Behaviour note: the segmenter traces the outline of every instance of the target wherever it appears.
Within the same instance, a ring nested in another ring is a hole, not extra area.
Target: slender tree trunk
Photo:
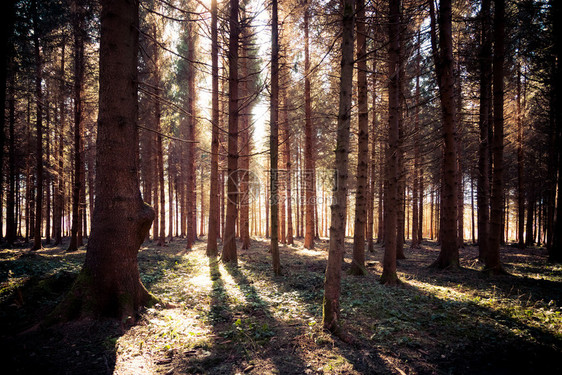
[[[310,66],[309,37],[309,26],[310,14],[309,5],[305,3],[304,20],[305,48],[305,142],[305,147],[304,156],[305,166],[304,170],[305,192],[305,203],[304,207],[306,214],[304,240],[304,247],[310,249],[314,249],[314,224],[315,196],[314,175],[315,166],[314,161],[315,144],[314,125],[312,121],[311,85],[310,78],[311,71]]]
[[[149,206],[143,203],[139,189],[138,168],[137,92],[138,7],[138,2],[115,0],[103,0],[101,14],[100,77],[99,115],[96,150],[96,204],[92,221],[92,231],[88,245],[85,263],[72,289],[55,314],[69,320],[77,316],[111,316],[129,321],[134,320],[139,308],[155,300],[141,284],[137,259],[137,254],[154,218],[154,212]]]
[[[83,91],[84,71],[84,46],[82,14],[82,8],[78,0],[74,0],[72,4],[73,8],[74,57],[74,155],[74,183],[72,191],[72,219],[71,240],[67,251],[71,252],[78,250],[78,247],[82,245],[79,235],[82,223],[80,204],[82,200],[81,196],[83,179],[81,174],[83,170],[82,165],[83,148],[82,141],[82,112],[83,100],[82,95]]]
[[[485,271],[494,274],[506,273],[500,261],[500,247],[502,231],[502,224],[504,200],[503,164],[504,120],[503,108],[504,92],[504,52],[505,0],[495,0],[494,21],[494,45],[493,68],[493,140],[492,144],[493,156],[493,180],[491,204],[489,247],[485,257]]]
[[[479,167],[477,195],[478,219],[478,233],[479,259],[483,262],[489,247],[489,168],[489,130],[490,126],[489,122],[491,110],[491,89],[492,75],[491,68],[492,62],[491,21],[490,14],[491,0],[483,0],[480,14],[481,22],[481,31],[482,35],[480,55],[480,99],[479,122],[480,132],[479,155],[478,167]]]
[[[561,192],[562,186],[562,151],[560,151],[562,147],[562,98],[561,94],[562,86],[562,43],[560,35],[560,17],[562,17],[562,7],[559,1],[551,1],[554,30],[554,49],[556,57],[554,88],[554,109],[555,127],[558,153],[557,162],[557,171],[558,177],[556,182],[558,192],[556,202],[551,203],[555,209],[552,231],[552,244],[549,248],[549,261],[558,263],[562,262],[562,196]]]
[[[217,240],[219,236],[219,216],[220,204],[219,200],[218,167],[219,139],[219,87],[218,64],[218,31],[217,0],[212,0],[211,7],[211,53],[212,95],[212,124],[211,147],[211,160],[210,181],[209,204],[209,215],[207,245],[206,255],[212,257],[218,254]]]
[[[521,105],[521,68],[519,64],[517,67],[517,87],[516,85],[517,93],[516,111],[517,129],[517,169],[518,173],[517,178],[517,195],[518,217],[518,247],[522,249],[525,248],[524,235],[524,219],[525,215],[524,192],[524,163],[523,140],[523,130],[522,117],[523,117]]]
[[[421,230],[419,223],[419,171],[420,165],[419,134],[420,130],[419,121],[420,101],[419,98],[421,94],[420,89],[421,61],[421,55],[420,51],[421,47],[420,33],[418,29],[417,40],[416,69],[415,103],[414,126],[414,159],[413,182],[412,222],[412,235],[411,248],[420,248],[420,238],[418,230]]]
[[[15,243],[17,235],[17,224],[18,220],[17,209],[17,189],[20,185],[16,183],[17,178],[16,173],[16,158],[15,123],[15,73],[12,67],[8,97],[9,147],[8,163],[9,165],[9,187],[7,199],[6,228],[6,240],[9,245],[13,245]]]
[[[279,61],[278,18],[277,0],[272,0],[272,35],[271,70],[270,120],[270,175],[271,195],[270,199],[271,229],[271,238],[270,249],[272,256],[273,273],[277,276],[281,274],[281,269],[278,242],[279,209],[278,200],[278,117],[279,102],[278,98],[279,92]]]
[[[336,179],[337,189],[334,189],[331,211],[330,239],[327,266],[324,284],[323,315],[323,327],[335,334],[341,334],[341,327],[339,319],[340,313],[339,301],[341,292],[341,269],[344,253],[345,228],[347,200],[348,160],[351,113],[352,107],[351,103],[353,79],[353,51],[354,45],[353,41],[355,4],[353,0],[343,0],[343,28],[341,49],[342,53],[341,61],[340,92],[337,132],[336,159],[335,163],[336,169]]]
[[[287,90],[288,92],[288,77],[289,73],[286,64],[283,64],[283,80],[284,84],[281,89],[283,102],[283,105],[281,109],[282,116],[282,125],[284,129],[284,154],[285,176],[285,199],[287,211],[287,228],[286,243],[293,246],[294,242],[292,211],[292,168],[291,145],[292,138],[291,135],[291,130],[289,124],[289,104]]]
[[[374,243],[373,239],[374,235],[374,228],[375,224],[374,220],[375,202],[375,193],[377,178],[376,179],[377,169],[377,152],[376,152],[378,140],[376,135],[379,131],[379,125],[377,119],[377,90],[376,57],[374,55],[373,60],[372,87],[372,132],[371,145],[370,168],[370,185],[368,201],[369,203],[369,209],[367,231],[367,235],[368,251],[372,253],[374,250]],[[380,236],[380,232],[376,233]]]
[[[37,8],[37,0],[32,0],[33,22],[33,26],[34,30],[33,34],[35,58],[35,85],[36,107],[36,185],[35,214],[34,241],[31,251],[42,249],[41,237],[43,200],[43,117],[43,103],[42,74],[43,64],[40,49],[40,43],[38,25],[39,18]]]
[[[357,81],[358,103],[358,127],[359,133],[358,137],[357,174],[357,188],[356,188],[354,237],[352,261],[350,273],[356,275],[363,275],[366,273],[365,264],[365,234],[367,213],[368,177],[369,155],[368,151],[369,139],[367,76],[366,36],[365,13],[365,9],[364,0],[357,0],[357,20],[356,24],[357,36],[357,50],[356,54],[357,62]]]
[[[53,229],[54,245],[58,245],[62,243],[62,224],[63,216],[64,194],[64,150],[63,135],[65,131],[66,119],[66,114],[65,97],[64,93],[65,89],[64,75],[65,67],[65,56],[66,38],[63,38],[61,48],[61,58],[59,74],[60,78],[59,94],[59,124],[57,133],[57,153],[56,182],[54,196]]]
[[[239,6],[238,0],[230,0],[230,11],[229,24],[230,28],[229,51],[229,107],[228,111],[229,115],[228,126],[228,156],[227,207],[222,259],[226,263],[237,263],[237,249],[235,233],[235,227],[237,216],[237,203],[238,190],[237,186],[238,162],[238,120],[239,116],[238,97],[238,56],[239,24],[238,18]]]
[[[396,152],[399,146],[400,99],[400,23],[400,0],[389,0],[389,20],[388,31],[389,41],[388,64],[388,112],[388,127],[387,144],[385,160],[384,203],[384,237],[385,249],[383,261],[383,271],[380,280],[382,284],[393,285],[399,282],[396,272],[397,232],[399,204],[398,189],[398,156]]]
[[[440,234],[441,251],[433,266],[440,269],[459,267],[459,256],[457,238],[457,190],[456,186],[457,178],[457,158],[455,132],[457,118],[454,93],[455,89],[454,84],[452,36],[452,13],[451,0],[441,0],[439,11],[439,51],[437,48],[433,2],[430,2],[431,8],[431,29],[432,43],[441,103],[442,115],[442,134],[444,141],[442,172],[443,179],[442,188],[441,205],[443,214],[440,229]]]

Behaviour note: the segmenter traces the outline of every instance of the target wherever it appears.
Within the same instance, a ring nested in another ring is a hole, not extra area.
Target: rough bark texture
[[[490,233],[489,247],[485,257],[485,272],[496,274],[505,273],[500,261],[500,245],[503,231],[502,220],[504,216],[504,184],[503,180],[504,168],[503,164],[504,120],[504,111],[503,107],[504,93],[504,46],[505,4],[505,0],[495,0],[494,21],[494,46],[493,69],[493,140],[492,144],[493,158],[493,181],[491,202]]]
[[[304,247],[308,249],[314,248],[314,213],[316,205],[314,180],[315,166],[314,151],[315,153],[315,143],[314,124],[312,123],[311,90],[310,74],[311,72],[310,66],[309,39],[309,27],[310,11],[308,5],[305,4],[304,22],[305,44],[305,137],[305,148],[304,152],[305,166],[304,172],[305,190],[305,220]]]
[[[378,125],[376,108],[377,104],[377,86],[376,63],[376,55],[373,59],[372,88],[372,107],[373,111],[372,118],[372,129],[370,165],[370,174],[369,193],[368,200],[369,208],[367,230],[367,244],[369,252],[374,252],[374,243],[373,239],[374,235],[374,225],[375,197],[376,184],[377,180],[376,176],[377,172],[377,150],[378,137],[376,136],[380,130]]]
[[[439,50],[437,46],[435,32],[435,23],[432,10],[432,40],[442,114],[442,134],[444,142],[442,170],[442,188],[441,205],[442,215],[440,229],[440,235],[441,251],[433,266],[440,269],[459,267],[459,256],[457,238],[457,165],[455,130],[456,124],[456,115],[452,37],[452,13],[451,0],[441,0],[439,11]],[[434,2],[430,2],[432,9]]]
[[[353,78],[354,0],[343,0],[343,28],[341,49],[342,53],[341,64],[339,108],[337,132],[337,141],[335,153],[336,181],[331,208],[331,221],[328,260],[324,285],[323,314],[323,327],[336,334],[341,334],[339,301],[341,292],[341,272],[344,250],[347,198],[348,161],[351,111],[351,102]]]
[[[411,248],[419,248],[421,240],[418,232],[422,230],[419,225],[419,196],[420,198],[419,187],[420,150],[419,148],[420,138],[419,132],[420,132],[419,122],[420,102],[419,98],[421,93],[420,92],[421,56],[420,52],[421,44],[419,31],[418,30],[417,41],[416,68],[415,102],[416,100],[414,123],[414,159],[413,182],[413,188],[412,195],[413,199],[412,206],[412,233]]]
[[[368,105],[367,84],[366,32],[364,0],[357,0],[357,20],[356,24],[357,34],[357,78],[358,100],[358,127],[359,133],[358,137],[357,174],[357,180],[355,212],[354,237],[352,263],[350,273],[356,275],[363,275],[366,273],[365,266],[365,234],[367,213],[368,177],[369,155],[368,151],[369,143]]]
[[[137,259],[137,253],[149,230],[154,217],[154,211],[142,201],[139,186],[138,170],[137,89],[138,2],[131,0],[103,0],[101,15],[99,115],[97,135],[96,176],[95,188],[96,200],[92,223],[92,231],[87,250],[85,263],[71,291],[56,313],[67,319],[79,316],[110,316],[132,320],[141,307],[153,300],[140,281]]]
[[[484,260],[485,255],[488,251],[489,233],[489,126],[491,99],[491,81],[492,77],[491,66],[491,55],[492,57],[491,45],[490,10],[491,0],[483,0],[480,14],[481,28],[480,73],[480,100],[479,119],[480,135],[477,188],[478,226],[478,234],[479,256],[480,260]]]
[[[237,216],[237,209],[238,189],[237,185],[238,163],[238,120],[239,116],[238,99],[238,49],[239,31],[238,10],[239,4],[238,0],[230,0],[230,14],[229,21],[230,29],[229,52],[229,107],[228,111],[229,115],[228,124],[228,168],[226,217],[224,233],[222,260],[226,263],[237,263],[237,249],[235,231],[235,227]]]
[[[395,285],[398,281],[396,270],[397,236],[398,212],[398,164],[396,151],[399,146],[399,120],[400,100],[399,96],[400,90],[400,27],[399,23],[400,17],[400,0],[389,0],[389,20],[388,31],[389,41],[388,64],[388,103],[389,107],[387,145],[385,156],[384,201],[384,245],[385,249],[383,261],[383,270],[380,281],[384,284]]]

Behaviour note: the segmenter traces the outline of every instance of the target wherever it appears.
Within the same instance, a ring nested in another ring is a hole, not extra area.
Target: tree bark
[[[72,4],[74,43],[74,155],[74,183],[72,193],[73,202],[72,205],[72,219],[71,240],[67,252],[78,251],[78,247],[82,245],[79,234],[82,223],[82,210],[80,208],[83,178],[82,174],[83,154],[82,123],[82,112],[83,100],[82,95],[83,91],[84,71],[84,37],[83,32],[84,28],[82,16],[82,4],[77,0],[73,0]]]
[[[355,212],[354,237],[352,261],[350,273],[354,275],[363,275],[366,273],[365,264],[365,235],[367,212],[367,203],[368,187],[367,183],[369,160],[369,155],[368,151],[369,145],[368,102],[367,83],[367,72],[365,7],[364,0],[357,0],[357,19],[356,23],[357,37],[357,50],[356,54],[357,64],[358,119],[358,131],[357,180]]]
[[[314,152],[316,152],[315,147],[315,142],[314,125],[312,121],[311,84],[310,79],[311,70],[310,65],[309,38],[309,25],[310,13],[309,6],[306,2],[304,13],[305,54],[305,150],[304,154],[305,164],[304,174],[305,186],[305,220],[304,247],[310,249],[314,249],[314,213],[316,204],[314,180],[315,166]]]
[[[456,112],[453,63],[452,32],[452,13],[451,0],[441,0],[439,11],[439,50],[437,48],[433,2],[430,2],[431,10],[431,31],[433,51],[436,68],[442,114],[442,134],[444,141],[442,169],[442,193],[441,200],[442,218],[440,228],[440,235],[441,251],[433,266],[439,269],[454,268],[459,267],[459,256],[457,238],[457,190],[456,186],[457,180],[457,158],[455,132],[457,116]]]
[[[560,151],[562,144],[562,92],[562,65],[561,61],[562,57],[562,41],[560,35],[560,17],[562,17],[562,7],[559,1],[551,1],[554,30],[554,52],[556,57],[555,62],[555,78],[553,83],[554,97],[554,111],[556,139],[558,153],[557,162],[557,171],[558,177],[556,182],[558,192],[556,202],[552,203],[555,209],[552,232],[552,244],[549,248],[549,261],[558,263],[562,262],[562,193],[562,151]]]
[[[218,169],[219,137],[219,91],[218,60],[218,23],[217,0],[212,0],[211,7],[211,59],[212,89],[212,110],[211,160],[210,181],[209,204],[209,214],[207,244],[206,256],[215,257],[218,253],[217,240],[219,236],[219,216],[220,204],[219,200]]]
[[[270,249],[272,256],[273,273],[277,276],[281,274],[281,269],[278,242],[279,209],[278,194],[278,175],[279,171],[278,166],[278,123],[279,95],[279,52],[278,29],[278,17],[277,0],[272,0],[272,30],[271,71],[271,84],[270,107],[270,178],[271,194],[270,198],[271,230],[271,236]]]
[[[489,154],[489,130],[490,126],[489,122],[490,116],[492,71],[491,73],[492,54],[491,37],[491,21],[490,14],[491,0],[483,0],[480,14],[481,22],[481,30],[480,71],[480,98],[479,121],[480,132],[479,155],[479,160],[478,165],[479,169],[477,189],[478,233],[479,259],[483,261],[488,250],[489,246]]]
[[[494,21],[494,43],[493,66],[493,140],[492,144],[493,158],[493,180],[491,204],[489,247],[485,257],[485,264],[484,271],[488,273],[497,274],[503,274],[505,271],[500,261],[500,244],[503,231],[502,224],[502,219],[504,215],[504,186],[503,177],[504,171],[503,167],[504,117],[503,109],[504,91],[504,54],[505,0],[495,0]]]
[[[341,335],[339,298],[341,293],[341,272],[344,250],[347,197],[348,163],[350,127],[352,107],[351,103],[353,79],[354,18],[355,8],[354,0],[343,0],[343,11],[342,29],[340,91],[337,133],[336,158],[335,164],[336,168],[336,186],[334,190],[331,208],[331,219],[329,249],[326,273],[324,284],[323,315],[323,327],[333,333]]]
[[[43,65],[40,47],[39,31],[38,27],[39,17],[37,7],[37,0],[32,0],[33,22],[33,26],[34,30],[33,35],[35,59],[35,88],[36,110],[36,189],[35,212],[34,240],[31,251],[42,249],[41,237],[43,200],[43,119],[43,101],[42,78],[42,73]]]
[[[399,209],[398,184],[398,157],[396,151],[399,146],[400,99],[400,23],[400,0],[389,0],[389,19],[388,32],[389,40],[388,63],[388,114],[387,145],[385,159],[384,204],[384,241],[385,249],[383,261],[383,270],[380,282],[387,285],[394,285],[399,282],[396,271],[397,237],[398,213]]]
[[[227,207],[222,260],[226,263],[232,263],[237,264],[237,249],[235,231],[235,226],[237,217],[238,185],[237,177],[238,171],[238,120],[239,116],[238,97],[238,54],[239,26],[238,16],[239,8],[239,4],[238,0],[230,0],[230,12],[229,23],[230,29],[229,52],[229,107],[228,111],[229,115],[228,126],[228,169],[227,192]]]
[[[55,314],[64,319],[71,319],[77,316],[90,317],[110,316],[133,321],[140,308],[154,300],[141,283],[137,259],[137,253],[149,230],[154,217],[154,211],[144,203],[140,194],[138,173],[137,82],[138,20],[138,2],[127,0],[102,0],[101,16],[99,120],[98,124],[96,150],[96,201],[92,221],[92,230],[87,250],[85,263],[73,287]]]

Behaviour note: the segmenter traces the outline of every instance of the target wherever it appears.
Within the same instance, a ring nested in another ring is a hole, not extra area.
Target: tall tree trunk
[[[518,246],[521,250],[525,247],[524,236],[525,209],[524,198],[524,163],[523,140],[523,122],[522,117],[523,117],[521,105],[521,67],[518,63],[517,68],[517,83],[516,87],[517,93],[516,110],[517,132],[517,201],[518,211],[517,215],[518,219],[518,225],[517,230],[518,236]]]
[[[368,178],[369,155],[368,151],[369,145],[368,99],[367,86],[367,72],[365,7],[364,0],[357,0],[357,19],[356,23],[357,45],[356,60],[357,58],[357,81],[358,103],[358,130],[357,181],[355,207],[354,239],[352,261],[350,273],[356,275],[363,275],[366,273],[365,264],[365,235],[367,212]]]
[[[227,207],[222,259],[226,263],[237,263],[237,249],[235,233],[235,227],[237,216],[237,206],[238,190],[237,186],[238,162],[238,120],[239,116],[238,95],[238,50],[239,30],[240,28],[238,19],[239,5],[238,0],[230,0],[230,9],[229,24],[230,28],[229,51],[229,88],[228,153]]]
[[[304,247],[310,249],[314,249],[314,226],[315,194],[314,178],[315,166],[314,154],[315,150],[315,142],[314,125],[312,121],[311,84],[310,80],[311,68],[310,70],[309,33],[309,29],[310,11],[308,3],[306,3],[304,13],[305,54],[305,124],[305,146],[304,155],[305,163],[304,174],[305,188],[305,203],[304,207],[306,215],[305,222]]]
[[[6,240],[9,245],[13,245],[15,243],[17,235],[17,219],[16,190],[19,184],[16,183],[17,178],[16,173],[16,158],[15,123],[15,73],[12,68],[11,74],[8,101],[9,137],[9,153],[8,157],[9,171],[9,187],[7,199],[6,228]]]
[[[397,232],[399,204],[398,187],[399,172],[398,167],[398,156],[396,152],[399,146],[400,99],[400,23],[400,0],[389,0],[389,19],[388,32],[389,40],[388,63],[388,126],[387,145],[385,159],[384,204],[384,237],[385,249],[383,261],[383,271],[380,280],[382,284],[393,285],[399,282],[396,272]]]
[[[323,327],[336,334],[341,334],[339,299],[341,292],[341,269],[344,253],[345,228],[347,200],[348,161],[351,113],[352,107],[351,103],[353,79],[354,18],[355,8],[354,0],[344,0],[342,5],[343,9],[342,29],[340,91],[337,133],[337,141],[335,153],[336,181],[337,189],[334,189],[331,211],[331,219],[329,249],[326,273],[324,284],[323,315]]]
[[[443,212],[440,229],[440,234],[441,251],[433,266],[440,269],[459,267],[459,256],[457,238],[457,190],[456,186],[457,178],[457,157],[455,133],[456,122],[457,118],[455,100],[454,73],[452,39],[452,13],[451,0],[441,0],[439,11],[439,50],[437,48],[433,2],[430,2],[431,10],[431,31],[433,51],[437,74],[442,114],[442,134],[444,142],[442,169],[442,191],[441,204]]]
[[[58,245],[62,243],[62,223],[63,217],[64,195],[64,145],[63,141],[66,122],[65,89],[64,75],[65,67],[65,60],[66,38],[63,37],[61,48],[61,58],[59,74],[60,82],[58,97],[59,105],[59,124],[57,134],[57,154],[56,158],[57,162],[56,171],[56,182],[54,196],[53,228],[54,246]]]
[[[553,35],[554,35],[555,70],[555,75],[553,84],[554,96],[554,105],[552,110],[554,111],[555,127],[558,154],[557,161],[557,189],[558,193],[556,202],[551,202],[555,209],[552,231],[552,244],[549,248],[549,261],[562,263],[562,166],[562,151],[560,151],[562,147],[562,99],[562,45],[560,25],[560,17],[562,17],[562,7],[559,1],[551,1],[552,13],[554,29]]]
[[[480,101],[479,118],[480,136],[479,149],[477,201],[478,213],[478,234],[479,260],[484,261],[485,255],[488,251],[489,245],[489,192],[490,188],[489,183],[489,130],[490,126],[489,122],[491,110],[492,54],[491,27],[491,18],[490,14],[491,0],[483,0],[482,2],[480,18],[481,28],[480,69]]]
[[[212,0],[211,7],[211,53],[212,95],[212,124],[211,147],[211,159],[210,182],[208,235],[207,240],[207,248],[206,252],[208,256],[216,256],[218,253],[217,240],[219,236],[219,212],[220,208],[219,195],[218,172],[219,134],[219,95],[218,58],[218,33],[217,0]]]
[[[421,95],[420,90],[421,60],[421,55],[420,51],[421,47],[420,32],[418,29],[417,38],[416,71],[415,100],[414,129],[414,159],[413,182],[413,190],[412,195],[413,199],[412,206],[412,235],[411,248],[420,248],[420,237],[418,231],[422,229],[419,226],[419,179],[420,155],[419,144],[420,140],[419,131],[420,133],[419,121],[420,101],[419,96]]]
[[[43,63],[40,48],[40,43],[38,25],[39,17],[37,7],[37,0],[32,0],[33,22],[33,31],[35,62],[35,88],[36,110],[36,188],[35,213],[34,242],[31,249],[33,251],[38,250],[42,248],[41,238],[43,199],[43,118],[43,104],[42,75]]]
[[[82,174],[83,170],[82,166],[83,162],[82,158],[83,154],[82,135],[82,110],[83,100],[82,95],[83,91],[84,71],[84,42],[83,33],[84,27],[82,17],[82,4],[77,0],[72,1],[73,24],[74,44],[74,155],[74,183],[72,193],[72,219],[71,240],[67,251],[71,252],[78,250],[78,247],[82,245],[79,234],[82,223],[80,204],[83,201],[81,196],[83,179]]]
[[[292,168],[291,145],[292,138],[291,135],[291,130],[289,124],[289,118],[288,83],[289,85],[288,77],[289,73],[287,65],[283,64],[283,78],[284,86],[281,88],[283,103],[281,110],[282,115],[283,115],[281,123],[284,129],[284,154],[285,176],[285,198],[287,213],[287,228],[286,243],[293,246],[294,242],[292,211]]]
[[[92,232],[88,243],[85,263],[72,289],[56,313],[67,319],[77,316],[111,316],[133,321],[140,308],[154,300],[141,283],[138,266],[137,254],[154,218],[154,211],[143,202],[140,194],[138,173],[137,86],[138,14],[138,2],[125,0],[102,0],[101,15],[99,119],[98,124],[96,150],[96,203],[92,221]]]
[[[370,177],[368,202],[369,208],[367,230],[367,246],[370,253],[374,252],[374,243],[373,239],[374,235],[374,228],[375,194],[377,178],[376,179],[377,169],[377,146],[378,140],[376,134],[380,131],[377,119],[377,89],[376,56],[374,56],[373,59],[372,88],[372,133],[371,144],[370,167]]]
[[[493,66],[493,140],[492,144],[493,156],[493,180],[491,204],[489,247],[485,257],[485,271],[494,274],[506,273],[500,261],[500,249],[501,237],[503,232],[502,224],[504,201],[503,163],[504,121],[503,107],[504,93],[504,54],[505,0],[495,0],[494,21],[494,43]]]
[[[278,242],[279,209],[278,194],[278,135],[279,83],[279,61],[278,18],[277,0],[272,0],[272,28],[271,73],[270,117],[270,177],[271,195],[270,199],[271,229],[271,236],[270,249],[272,256],[272,261],[273,271],[276,276],[281,274],[281,269]]]

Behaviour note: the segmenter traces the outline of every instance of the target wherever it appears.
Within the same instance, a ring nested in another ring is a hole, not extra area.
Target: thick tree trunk
[[[316,204],[314,180],[315,166],[314,152],[316,152],[315,147],[315,142],[314,125],[312,121],[311,84],[310,79],[311,70],[310,65],[309,38],[309,28],[310,12],[308,4],[305,4],[304,19],[305,49],[305,145],[304,156],[305,166],[304,170],[305,192],[305,202],[304,206],[306,219],[305,220],[304,247],[310,249],[314,249],[314,212]]]
[[[154,300],[141,283],[137,259],[137,253],[149,230],[154,217],[154,211],[143,202],[140,194],[138,173],[137,86],[138,12],[138,2],[126,0],[103,0],[101,15],[99,114],[96,149],[96,200],[92,223],[92,230],[87,250],[85,263],[72,289],[66,299],[55,313],[63,318],[70,319],[76,316],[108,316],[132,320],[141,307]]]
[[[493,68],[493,140],[492,144],[493,158],[493,180],[491,204],[489,247],[485,257],[485,267],[483,271],[494,274],[506,273],[500,261],[500,244],[503,231],[502,224],[502,219],[504,216],[504,186],[503,177],[504,171],[503,167],[504,117],[503,108],[504,92],[504,54],[505,0],[495,0],[494,21],[494,45]]]
[[[492,62],[491,21],[490,14],[491,0],[483,0],[480,14],[481,22],[481,31],[482,35],[480,55],[480,103],[479,116],[480,138],[479,149],[477,201],[478,213],[478,233],[479,259],[483,262],[489,247],[489,168],[489,130],[490,126],[489,122],[491,110],[491,89],[492,75],[491,68]]]
[[[323,327],[333,333],[341,334],[339,299],[341,292],[341,269],[344,253],[344,249],[347,197],[348,163],[350,128],[352,105],[351,101],[353,80],[353,51],[354,45],[353,41],[355,4],[353,0],[343,0],[343,28],[341,49],[342,53],[341,62],[340,92],[336,148],[335,152],[336,180],[337,189],[334,190],[331,208],[331,218],[329,251],[324,286],[323,313]]]
[[[388,31],[389,41],[388,64],[388,103],[389,107],[387,145],[385,159],[384,204],[384,239],[385,249],[383,261],[383,271],[380,280],[382,284],[393,285],[399,282],[396,271],[397,237],[398,213],[399,209],[398,184],[399,175],[397,150],[399,146],[400,99],[400,27],[399,23],[400,17],[400,0],[389,0],[389,20]]]
[[[441,269],[459,267],[459,256],[457,238],[457,190],[456,186],[457,180],[457,158],[455,132],[457,113],[456,115],[452,40],[452,13],[451,0],[441,0],[439,11],[439,50],[437,50],[433,2],[430,2],[431,8],[432,40],[442,112],[442,134],[444,142],[442,169],[442,190],[441,203],[442,215],[440,229],[440,236],[441,250],[437,260],[433,263],[434,267]]]
[[[218,253],[217,240],[219,236],[219,216],[220,204],[219,200],[218,167],[219,139],[219,91],[218,60],[218,31],[217,0],[212,0],[211,7],[211,53],[212,95],[212,114],[211,157],[210,181],[209,204],[209,214],[207,244],[206,256],[215,257]]]
[[[239,30],[240,28],[238,19],[239,5],[238,0],[230,0],[230,12],[229,23],[230,29],[229,52],[229,107],[228,111],[229,115],[228,126],[228,167],[227,196],[227,207],[225,228],[223,246],[222,260],[226,263],[237,263],[237,248],[235,232],[235,228],[237,216],[238,184],[237,178],[238,170],[238,120],[239,116],[238,95],[238,50]]]
[[[358,132],[357,179],[355,213],[354,237],[352,263],[350,273],[356,275],[363,275],[366,273],[365,264],[365,234],[367,213],[368,177],[369,155],[368,151],[369,142],[368,104],[367,81],[366,31],[365,18],[365,11],[364,0],[357,0],[357,20],[356,24],[357,36],[357,81],[358,103]]]

